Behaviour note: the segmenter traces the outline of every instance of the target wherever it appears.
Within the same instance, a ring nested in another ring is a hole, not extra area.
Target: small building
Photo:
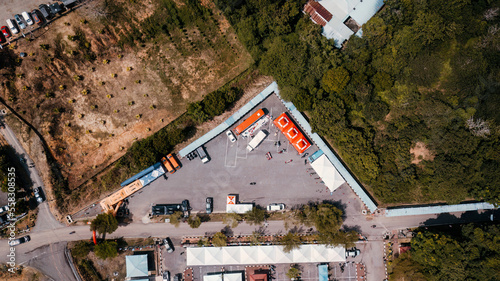
[[[304,7],[304,12],[310,15],[312,21],[322,26],[323,26],[323,34],[326,38],[335,40],[335,45],[337,48],[341,48],[343,43],[350,38],[351,35],[355,34],[361,37],[362,35],[362,26],[381,9],[384,4],[382,0],[310,0]]]
[[[147,278],[149,274],[148,269],[148,256],[149,255],[146,254],[142,255],[138,255],[126,256],[126,276],[127,280],[148,280],[148,278]],[[141,279],[136,279],[139,278]]]

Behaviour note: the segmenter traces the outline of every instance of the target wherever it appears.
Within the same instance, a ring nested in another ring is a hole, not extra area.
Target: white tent
[[[289,253],[285,253],[282,246],[240,246],[218,247],[187,248],[187,266],[215,265],[244,264],[242,265],[265,264],[290,263],[305,263],[328,262],[341,262],[345,261],[345,248],[341,247],[330,247],[323,245],[303,245],[298,249],[294,249]],[[219,280],[204,280],[207,281],[221,281]]]
[[[344,179],[325,155],[323,154],[317,159],[311,163],[312,168],[313,168],[324,183],[332,192],[346,182]]]
[[[223,281],[222,276],[222,274],[215,274],[213,275],[207,275],[203,276],[203,281]]]

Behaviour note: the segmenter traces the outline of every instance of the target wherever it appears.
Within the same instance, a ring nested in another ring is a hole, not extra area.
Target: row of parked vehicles
[[[63,6],[57,3],[46,5],[48,4],[41,4],[38,9],[35,9],[30,12],[25,11],[20,14],[14,15],[14,19],[6,19],[7,26],[2,26],[0,29],[2,32],[3,37],[0,36],[0,40],[5,43],[5,38],[9,38],[14,34],[20,33],[21,29],[25,29],[29,26],[36,24],[40,26],[44,24],[49,20],[59,13],[63,12]]]

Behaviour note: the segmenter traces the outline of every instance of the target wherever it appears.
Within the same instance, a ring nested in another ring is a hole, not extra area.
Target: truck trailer
[[[253,150],[260,145],[261,142],[267,137],[267,133],[263,131],[259,131],[255,137],[248,143],[247,148],[247,149],[249,152]]]

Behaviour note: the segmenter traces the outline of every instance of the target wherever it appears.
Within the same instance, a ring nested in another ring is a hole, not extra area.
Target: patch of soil
[[[417,142],[414,147],[410,149],[410,153],[414,155],[414,157],[411,163],[415,164],[419,164],[422,160],[432,161],[435,157],[430,150],[428,150],[423,142]]]

